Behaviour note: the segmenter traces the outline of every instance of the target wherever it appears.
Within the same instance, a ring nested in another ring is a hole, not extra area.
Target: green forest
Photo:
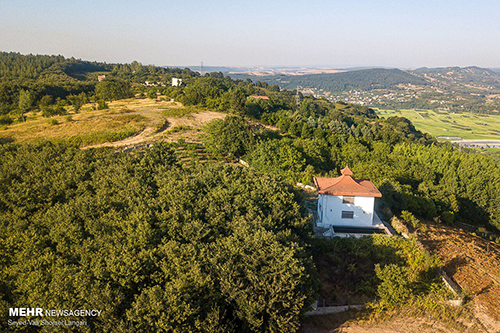
[[[414,218],[448,224],[464,222],[482,229],[484,237],[500,243],[500,170],[495,159],[472,151],[457,149],[415,129],[408,119],[400,117],[379,118],[371,108],[305,96],[261,82],[234,80],[220,73],[201,74],[185,70],[144,66],[138,63],[109,65],[53,56],[38,56],[1,53],[0,103],[3,116],[14,122],[30,122],[28,111],[52,116],[48,111],[79,112],[74,96],[97,103],[127,97],[145,98],[149,91],[199,109],[228,113],[227,117],[209,122],[203,130],[203,146],[217,161],[187,167],[173,154],[176,144],[160,143],[128,154],[104,148],[84,150],[68,142],[8,143],[0,145],[0,325],[6,328],[8,307],[40,307],[46,309],[103,309],[101,317],[87,318],[87,325],[77,328],[82,332],[296,332],[302,317],[324,288],[317,267],[321,264],[353,272],[352,266],[331,258],[350,251],[357,260],[369,260],[361,269],[366,278],[358,281],[367,295],[378,299],[380,309],[402,306],[419,297],[438,294],[435,302],[442,301],[444,293],[437,286],[438,260],[422,252],[413,242],[397,238],[323,242],[312,238],[312,225],[303,191],[294,187],[298,181],[310,185],[313,176],[335,176],[348,164],[356,178],[369,178],[383,194],[375,209],[387,220],[394,214],[411,224]],[[51,327],[23,326],[19,331],[36,332],[53,331]],[[182,86],[172,88],[169,83],[173,76],[184,78]],[[145,81],[164,82],[165,86],[145,87]],[[378,256],[374,248],[395,255]],[[106,75],[106,80],[99,82],[96,75]],[[243,159],[250,167],[236,164]]]
[[[188,69],[166,68],[151,65],[145,66],[136,61],[129,64],[110,64],[84,61],[73,58],[69,59],[62,56],[34,55],[24,55],[17,53],[0,52],[0,124],[10,123],[20,117],[26,112],[37,108],[47,117],[66,113],[65,106],[72,106],[77,112],[83,104],[91,101],[100,102],[101,107],[105,105],[105,101],[120,99],[133,96],[134,92],[147,93],[146,88],[142,83],[147,82],[157,82],[170,83],[171,78],[175,77],[189,80],[197,74]],[[100,82],[97,77],[105,74],[106,80]]]
[[[1,223],[1,304],[2,324],[7,323],[8,308],[30,306],[51,309],[103,309],[101,318],[89,318],[88,326],[82,326],[82,332],[103,331],[134,332],[169,331],[175,332],[202,331],[210,332],[271,331],[291,332],[297,329],[298,317],[313,301],[314,289],[312,263],[305,253],[304,242],[310,222],[301,214],[294,190],[271,175],[264,177],[254,171],[233,166],[218,164],[184,170],[179,167],[168,144],[159,144],[136,157],[99,150],[82,150],[71,146],[46,143],[32,146],[2,146],[0,217]]]

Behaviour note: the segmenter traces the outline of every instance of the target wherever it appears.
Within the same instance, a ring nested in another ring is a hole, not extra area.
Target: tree
[[[147,92],[146,96],[151,99],[156,99],[157,97],[157,89],[155,88],[150,88]]]
[[[240,114],[244,112],[245,107],[246,97],[242,89],[238,87],[234,87],[229,91],[230,95],[230,106],[233,113]]]
[[[86,97],[85,93],[82,92],[81,94],[77,95],[69,95],[67,98],[67,99],[71,104],[74,108],[75,113],[78,113],[81,107],[84,105]]]
[[[288,139],[283,139],[279,140],[271,140],[259,142],[248,156],[248,161],[252,167],[264,173],[270,173],[281,176],[285,178],[296,182],[300,179],[306,165],[306,160],[303,153],[292,144],[292,140]]]
[[[30,92],[26,90],[22,89],[19,93],[19,103],[18,103],[21,114],[21,118],[26,122],[26,118],[24,117],[24,113],[26,113],[30,108],[32,104],[32,96]]]
[[[250,130],[248,121],[240,116],[229,115],[222,119],[215,119],[208,123],[205,128],[205,144],[208,151],[216,155],[222,156],[226,156],[232,159],[241,157],[248,151],[253,144],[254,140]]]
[[[131,92],[130,91],[130,85],[127,81],[107,79],[100,82],[96,85],[95,91],[96,95],[99,100],[110,101],[122,99],[130,97]]]

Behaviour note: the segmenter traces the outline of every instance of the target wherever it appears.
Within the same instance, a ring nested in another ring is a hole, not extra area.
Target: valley
[[[376,112],[380,117],[387,118],[393,116],[404,117],[410,120],[418,130],[429,133],[441,140],[453,141],[460,140],[500,140],[500,115],[494,114],[461,113],[457,112],[443,111],[427,109],[399,109],[395,110],[375,108]]]

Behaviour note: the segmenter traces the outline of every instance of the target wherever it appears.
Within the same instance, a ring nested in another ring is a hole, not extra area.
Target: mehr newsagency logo
[[[19,318],[16,320],[8,319],[8,326],[26,326],[30,325],[37,326],[82,326],[87,325],[87,319],[77,320],[64,317],[97,317],[101,315],[102,310],[78,309],[74,310],[62,309],[55,309],[45,310],[42,308],[9,308],[9,317],[29,317],[30,319],[25,318],[23,319]],[[58,317],[57,320],[50,318],[44,319],[47,317]],[[31,318],[31,317],[45,317],[43,318]]]

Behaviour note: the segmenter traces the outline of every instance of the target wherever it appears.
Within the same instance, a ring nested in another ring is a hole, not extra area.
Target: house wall
[[[361,227],[372,226],[373,219],[374,203],[375,197],[354,197],[354,204],[343,204],[343,196],[324,195],[319,194],[318,199],[318,226],[328,227],[329,225]],[[353,211],[354,213],[353,219],[342,218],[342,211]]]

